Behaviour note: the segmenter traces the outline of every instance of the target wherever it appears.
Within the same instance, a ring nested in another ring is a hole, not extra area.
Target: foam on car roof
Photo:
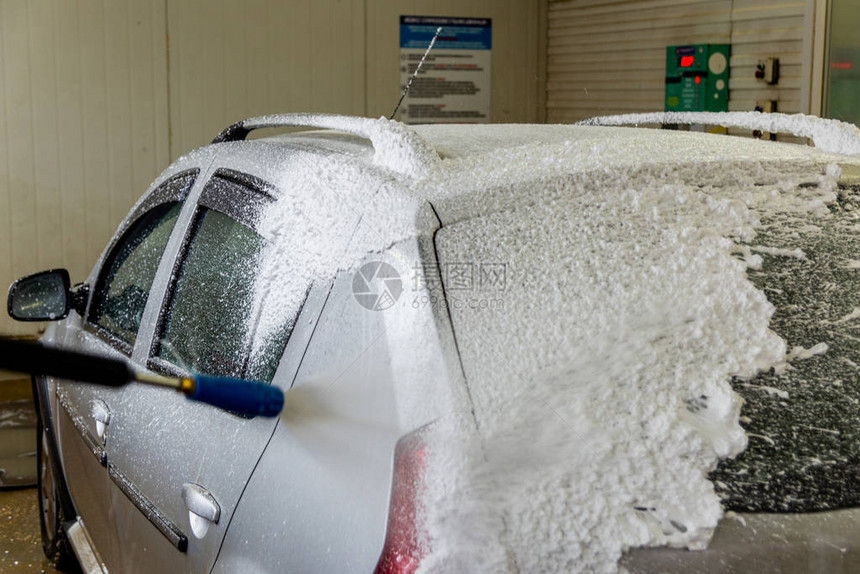
[[[852,124],[833,119],[827,119],[801,114],[746,112],[658,112],[596,117],[579,122],[580,125],[610,126],[646,124],[699,124],[743,128],[773,133],[784,133],[813,140],[814,145],[823,151],[848,155],[860,155],[860,128]]]
[[[245,119],[230,126],[224,130],[214,139],[213,143],[244,140],[249,132],[259,129],[285,127],[309,127],[330,129],[355,134],[370,140],[375,150],[373,161],[378,165],[409,177],[423,177],[435,166],[440,157],[432,147],[412,130],[402,123],[384,118],[375,119],[329,114],[276,114]]]

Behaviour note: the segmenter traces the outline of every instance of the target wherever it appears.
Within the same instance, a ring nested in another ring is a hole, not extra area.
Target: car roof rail
[[[816,148],[826,152],[848,155],[860,155],[860,128],[852,124],[832,119],[827,119],[801,114],[768,113],[754,112],[655,112],[596,117],[578,122],[577,125],[613,126],[648,124],[701,124],[719,126],[729,128],[741,128],[773,133],[783,133],[812,140]]]
[[[413,130],[404,124],[383,118],[376,119],[330,114],[279,114],[247,118],[224,129],[211,143],[218,143],[244,140],[250,132],[258,129],[284,127],[307,127],[336,130],[353,134],[369,139],[374,148],[374,162],[403,175],[418,178],[426,176],[432,167],[440,161],[439,155],[431,145]]]

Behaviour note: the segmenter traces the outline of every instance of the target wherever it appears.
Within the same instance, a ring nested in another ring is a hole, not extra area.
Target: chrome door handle
[[[203,538],[207,532],[210,524],[217,524],[220,518],[220,507],[211,492],[199,485],[191,483],[184,483],[182,489],[182,498],[189,512],[189,520],[193,534],[198,538]]]
[[[103,444],[105,443],[105,437],[107,425],[110,423],[111,417],[110,411],[106,403],[100,399],[96,399],[91,402],[91,410],[92,416],[96,423],[96,434]]]

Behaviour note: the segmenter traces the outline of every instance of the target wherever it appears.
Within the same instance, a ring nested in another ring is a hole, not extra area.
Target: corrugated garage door
[[[803,1],[755,0],[735,0],[732,12],[732,47],[729,110],[734,111],[753,110],[757,100],[778,100],[778,111],[789,113],[807,112],[806,107],[801,105],[802,61],[804,34],[805,6]],[[757,61],[769,57],[780,57],[780,80],[775,86],[769,86],[754,77]]]
[[[548,13],[547,122],[567,123],[598,115],[663,110],[666,45],[704,43],[732,43],[729,110],[753,110],[758,99],[778,100],[778,111],[793,112],[806,111],[802,105],[802,78],[808,78],[810,72],[803,70],[804,22],[811,19],[810,0],[563,0],[550,0]],[[753,77],[758,60],[779,56],[781,75],[778,85],[771,87]]]

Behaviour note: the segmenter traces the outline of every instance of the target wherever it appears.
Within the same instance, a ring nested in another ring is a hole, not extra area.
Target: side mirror
[[[12,284],[9,290],[7,305],[9,315],[13,318],[20,321],[38,321],[57,320],[65,318],[69,314],[71,296],[70,289],[70,280],[68,271],[64,269],[56,269],[35,274],[19,279]]]

